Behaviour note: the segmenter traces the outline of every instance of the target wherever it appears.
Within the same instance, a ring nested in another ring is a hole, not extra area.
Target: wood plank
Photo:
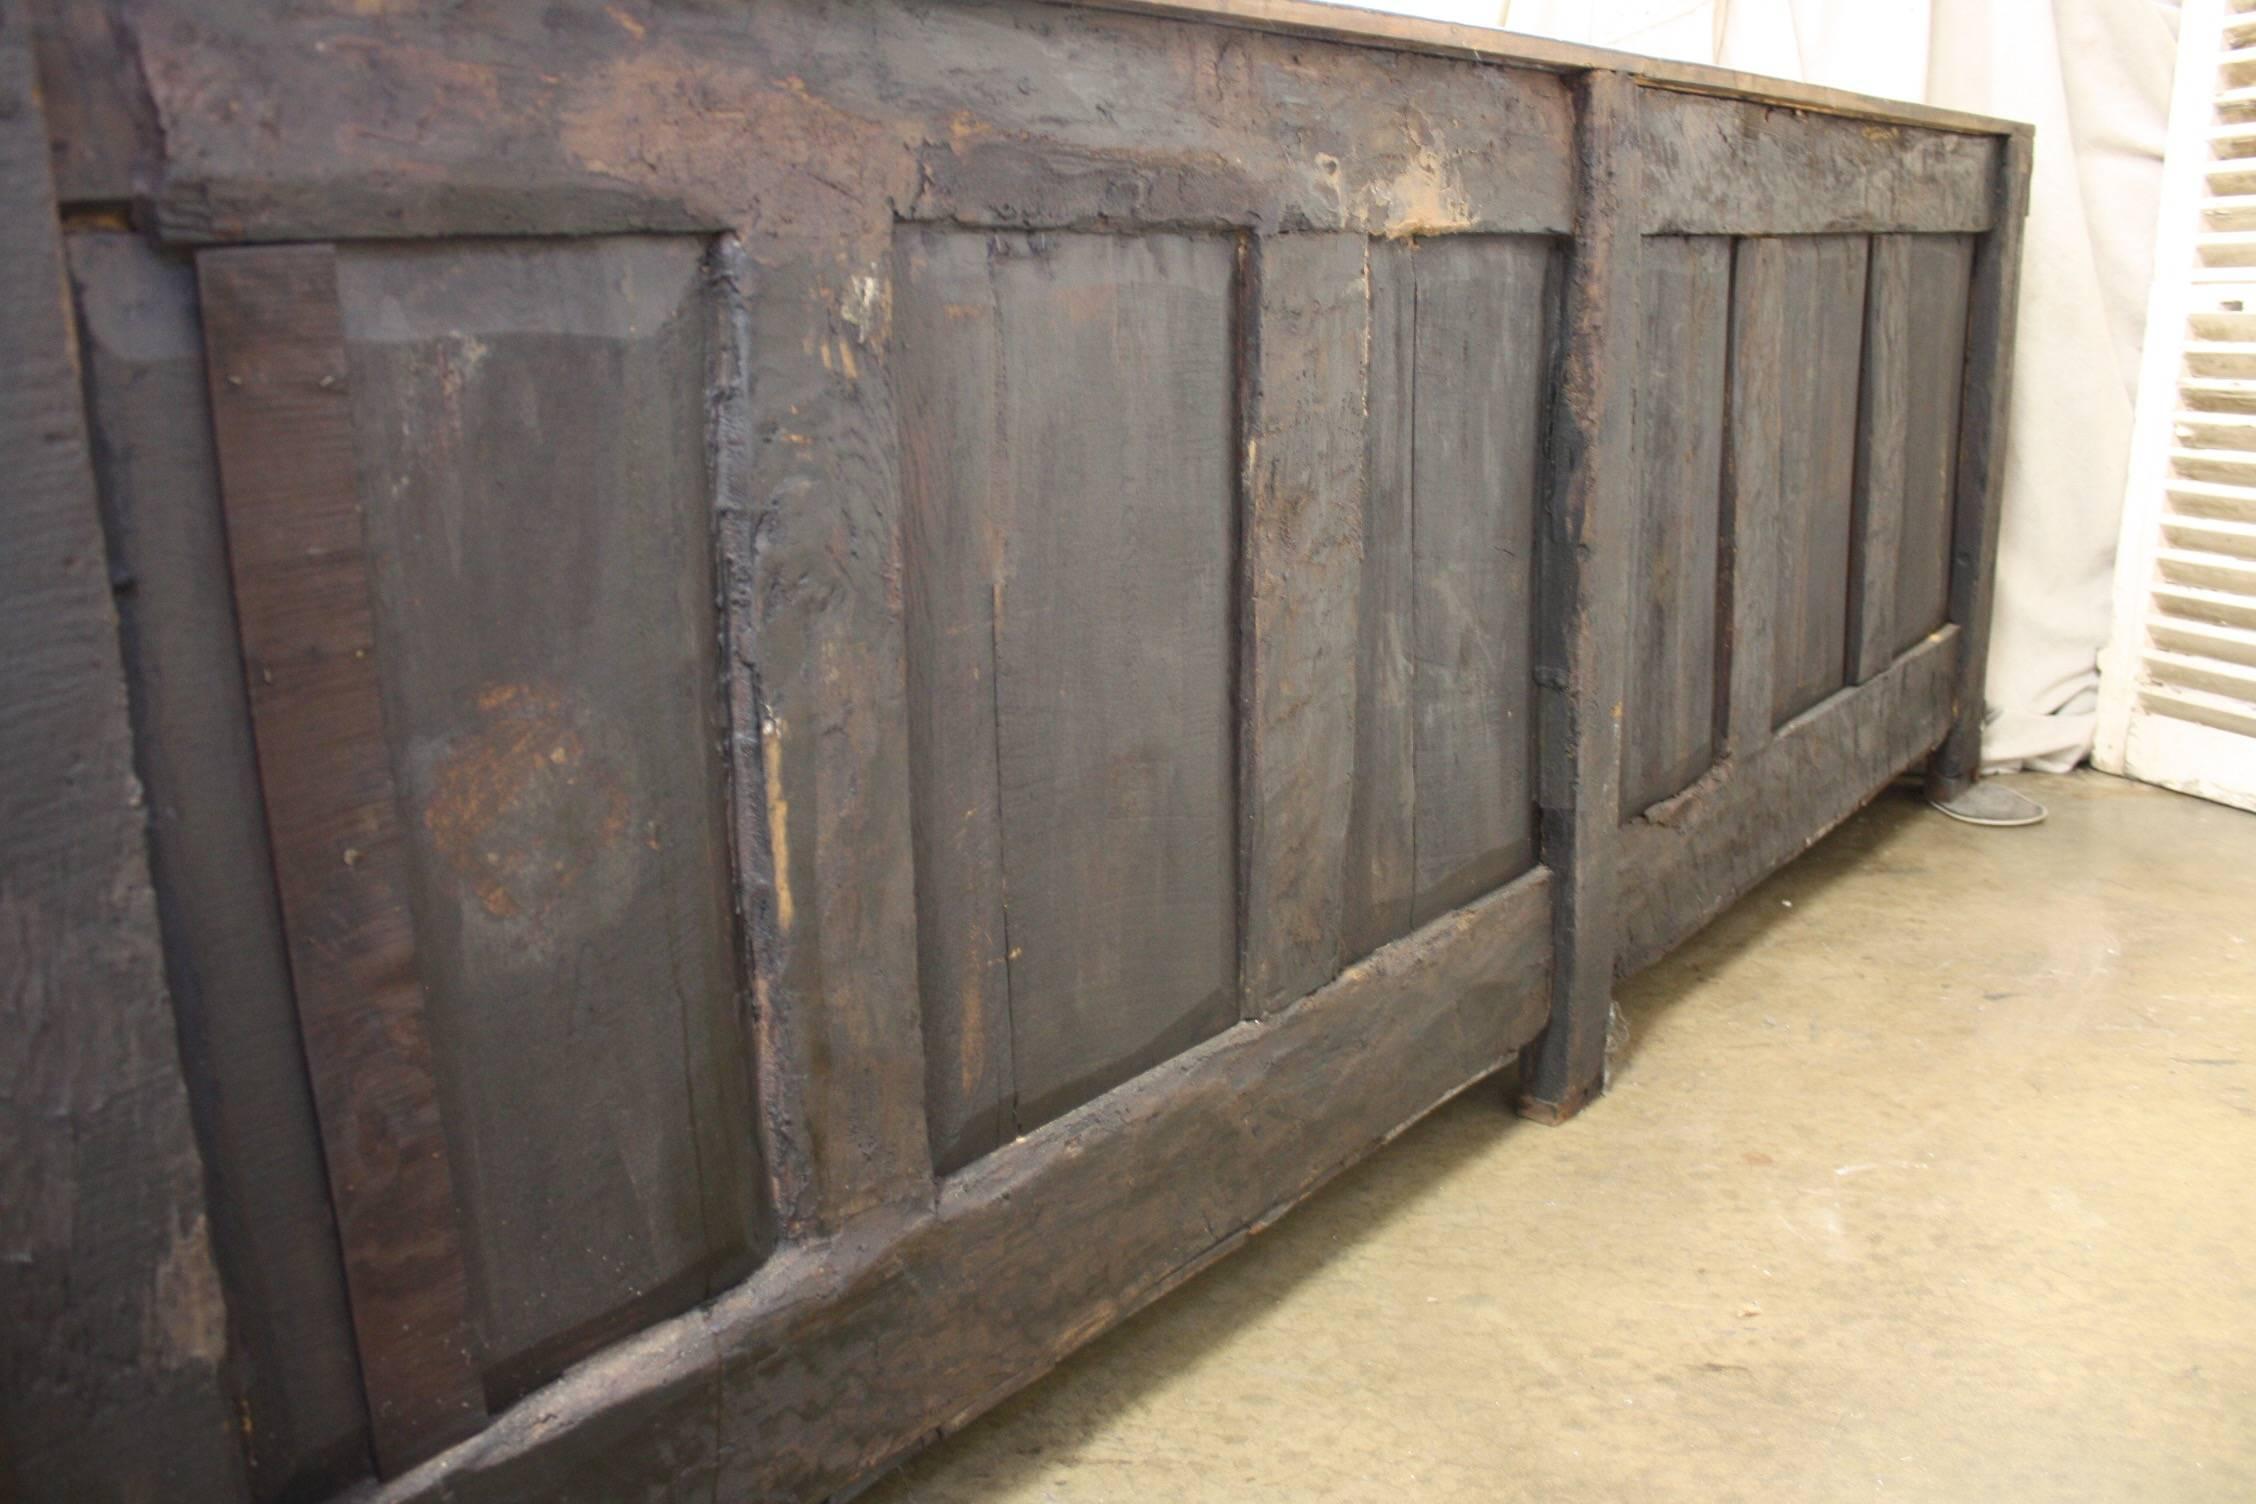
[[[1364,562],[1367,377],[1371,318],[1367,238],[1347,235],[1286,235],[1252,241],[1245,385],[1240,401],[1245,455],[1243,539],[1245,628],[1242,642],[1243,1012],[1256,1018],[1289,1004],[1330,980],[1343,964],[1351,788],[1356,776],[1360,600]]]
[[[147,861],[115,612],[87,440],[44,124],[22,8],[0,2],[0,446],[8,470],[0,524],[0,887],[0,1255],[0,1495],[28,1504],[122,1497],[240,1499],[247,1496],[224,1362],[229,1314],[213,1261],[203,1167],[192,1128]]]
[[[1780,540],[1786,506],[1780,462],[1787,378],[1786,245],[1775,237],[1739,241],[1734,250],[1729,402],[1722,490],[1722,594],[1726,603],[1723,648],[1726,682],[1721,751],[1728,758],[1746,757],[1768,741],[1773,731],[1773,665],[1780,594]]]
[[[1787,334],[1778,448],[1777,610],[1772,637],[1772,723],[1782,724],[1843,686],[1848,672],[1848,591],[1867,244],[1863,237],[1811,236],[1783,242],[1782,313]]]
[[[733,377],[717,394],[716,489],[720,498],[740,900],[751,941],[761,1158],[781,1234],[802,1237],[884,1204],[929,1200],[932,1182],[918,998],[905,635],[900,608],[902,558],[897,420],[882,367],[883,324],[838,292],[835,259],[768,244],[757,261],[747,247],[724,241],[719,266]]]
[[[1756,884],[1848,817],[1939,743],[1950,721],[1948,692],[1958,655],[1957,628],[1946,626],[1872,678],[1804,715],[1713,780],[1706,781],[1622,828],[1619,974],[1626,977],[1650,964],[1712,920]]]
[[[1018,1116],[1021,1129],[1045,1121],[1223,1028],[1238,1015],[1232,667],[1235,459],[1232,430],[1234,245],[1224,238],[1155,235],[997,237],[992,252],[1001,323],[999,452],[1005,498],[997,640],[998,747]]]
[[[692,237],[620,237],[576,242],[470,241],[435,247],[358,246],[339,251],[337,275],[391,755],[407,820],[410,904],[472,1282],[470,1312],[489,1396],[522,1393],[597,1345],[708,1295],[743,1272],[751,1239],[749,1066],[743,1048],[724,809],[707,453],[708,323],[702,242]]]
[[[997,741],[998,711],[995,667],[1003,532],[1014,523],[996,464],[1002,326],[986,237],[935,226],[903,226],[897,237],[898,282],[893,321],[901,418],[912,806],[917,882],[918,985],[924,1028],[927,1109],[936,1169],[949,1173],[1017,1135]]]
[[[318,245],[215,250],[198,259],[214,419],[236,600],[273,856],[305,1046],[321,1124],[379,1467],[394,1472],[477,1429],[486,1416],[467,1325],[467,1282],[408,902],[407,856],[386,742],[371,592],[358,491],[333,249]]]
[[[1412,519],[1413,479],[1411,432],[1415,363],[1415,284],[1412,246],[1402,241],[1378,241],[1370,247],[1370,298],[1366,488],[1356,670],[1355,762],[1349,812],[1343,935],[1346,957],[1356,960],[1413,928],[1415,790],[1412,629],[1415,595]]]
[[[1995,229],[1978,241],[1974,252],[1954,490],[1948,619],[1962,629],[1962,652],[1953,697],[1955,721],[1929,770],[1929,797],[1947,802],[1979,777],[1985,703],[1983,689],[1989,643],[2010,406],[2010,392],[2024,224],[2028,202],[2031,142],[2016,136],[2001,154],[1992,187]]]
[[[1594,74],[1581,83],[1576,230],[1565,287],[1563,334],[1549,448],[1553,457],[1543,520],[1539,663],[1541,733],[1539,786],[1543,862],[1560,878],[1552,925],[1553,966],[1548,1028],[1521,1080],[1520,1112],[1548,1123],[1569,1118],[1603,1088],[1617,930],[1615,851],[1620,818],[1630,528],[1639,457],[1634,400],[1643,242],[1632,219],[1642,195],[1637,117],[1644,103],[1633,85],[1617,75]]]
[[[1639,211],[1641,228],[1649,233],[1783,235],[1889,231],[1980,231],[1990,226],[1995,209],[1989,189],[1999,144],[1989,136],[1857,123],[1745,100],[1654,89],[1646,94],[1642,146],[1647,156],[1649,189]]]
[[[716,1438],[723,1457],[720,1498],[824,1498],[990,1407],[1079,1346],[1239,1246],[1335,1174],[1465,1087],[1493,1074],[1545,1021],[1554,875],[1541,869],[1385,948],[1275,1018],[1235,1025],[1113,1095],[1031,1133],[942,1184],[936,1204],[874,1217],[853,1234],[783,1253],[706,1311],[675,1319],[569,1375],[433,1467],[370,1492],[369,1504],[499,1504],[505,1500],[605,1501],[678,1496],[681,1468],[702,1495]]]
[[[1902,526],[1894,584],[1895,651],[1902,652],[1947,620],[1951,559],[1954,485],[1968,329],[1968,304],[1975,244],[1970,236],[1922,236],[1910,238],[1908,280],[1912,298],[1908,358],[1910,399],[1907,413]]]
[[[1908,408],[1912,399],[1910,357],[1914,289],[1909,254],[1913,236],[1883,235],[1872,238],[1865,313],[1864,362],[1858,409],[1848,604],[1849,679],[1857,684],[1871,679],[1893,658],[1897,645],[1896,592],[1905,524]]]
[[[1413,650],[1415,922],[1423,922],[1507,881],[1534,862],[1534,552],[1550,359],[1555,268],[1551,242],[1533,237],[1448,237],[1420,243],[1413,258],[1416,316],[1413,414]]]
[[[1623,706],[1622,816],[1626,819],[1689,785],[1715,761],[1718,718],[1719,532],[1731,285],[1731,242],[1724,237],[1649,237],[1641,247],[1643,270],[1640,337],[1635,380],[1639,466],[1630,566],[1627,690]]]
[[[213,1239],[240,1355],[244,1447],[255,1497],[336,1487],[368,1471],[367,1419],[334,1220],[271,866],[227,556],[193,266],[124,233],[71,235],[68,251],[82,334],[88,412],[118,605],[155,881],[183,1065],[211,1174]]]

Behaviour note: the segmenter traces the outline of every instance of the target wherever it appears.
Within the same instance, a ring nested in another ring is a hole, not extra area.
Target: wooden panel
[[[1536,1120],[1556,1122],[1570,1116],[1602,1089],[1611,1009],[1624,694],[1631,513],[1637,470],[1635,383],[1643,243],[1632,217],[1643,193],[1635,124],[1642,97],[1626,77],[1594,73],[1579,84],[1577,224],[1566,283],[1550,450],[1553,455],[1541,542],[1540,684],[1541,758],[1539,790],[1543,860],[1560,877],[1552,925],[1552,985],[1549,1026],[1521,1078],[1519,1110]]]
[[[199,260],[215,427],[242,644],[295,992],[323,1135],[379,1466],[393,1472],[477,1428],[485,1415],[467,1328],[467,1285],[409,906],[408,856],[386,740],[333,252],[326,246],[214,250]]]
[[[1899,658],[1878,676],[1796,721],[1734,765],[1730,777],[1699,785],[1622,829],[1619,868],[1621,885],[1619,975],[1643,969],[1717,916],[1757,883],[1840,823],[1939,743],[1951,720],[1947,693],[1958,658],[1957,631],[1949,628]]]
[[[1414,257],[1416,323],[1413,382],[1413,753],[1416,789],[1414,922],[1422,922],[1508,880],[1534,862],[1533,562],[1549,350],[1554,255],[1549,240],[1517,237],[1447,237],[1420,243]]]
[[[1291,1003],[1331,979],[1342,965],[1351,788],[1356,776],[1360,599],[1364,562],[1367,373],[1371,311],[1367,239],[1357,235],[1290,235],[1256,240],[1249,301],[1251,365],[1243,389],[1245,601],[1243,771],[1244,1011],[1255,1017]]]
[[[1642,139],[1648,187],[1640,209],[1642,229],[1652,233],[1782,235],[1861,231],[1977,231],[1988,227],[1995,212],[1989,186],[1999,147],[1994,137],[1853,122],[1738,100],[1651,89],[1642,99]]]
[[[1895,652],[1904,651],[1944,622],[1947,615],[1962,376],[1966,365],[1968,311],[1974,244],[1970,237],[1907,237],[1906,283],[1910,296],[1907,407],[1901,529],[1894,586]]]
[[[1778,619],[1784,477],[1780,466],[1789,366],[1785,295],[1787,260],[1778,240],[1755,240],[1735,247],[1731,320],[1728,418],[1722,489],[1722,581],[1725,682],[1721,750],[1728,758],[1746,757],[1768,741],[1774,727],[1772,682]]]
[[[1995,229],[1976,244],[1970,278],[1967,347],[1953,485],[1949,619],[1961,628],[1961,653],[1952,696],[1956,720],[1929,769],[1929,797],[1948,801],[1979,777],[1986,670],[2001,512],[2024,222],[2027,213],[2032,149],[2029,138],[2017,135],[2005,143],[1992,186]]]
[[[366,1415],[334,1222],[270,861],[228,565],[192,264],[161,255],[130,234],[77,234],[68,245],[83,341],[89,417],[115,578],[129,585],[117,597],[153,866],[183,1060],[213,1183],[213,1233],[238,1344],[244,1443],[256,1497],[344,1482],[368,1468]]]
[[[1107,1099],[1009,1145],[941,1185],[935,1205],[879,1217],[810,1258],[776,1259],[707,1311],[675,1321],[570,1375],[450,1462],[371,1493],[369,1504],[501,1504],[533,1497],[565,1504],[668,1497],[703,1483],[718,1452],[721,1499],[821,1499],[964,1421],[1101,1331],[1229,1253],[1333,1175],[1460,1090],[1491,1075],[1544,1023],[1554,878],[1538,870],[1384,949],[1276,1018],[1233,1026]]]
[[[1635,380],[1639,470],[1629,575],[1627,692],[1623,704],[1621,807],[1625,819],[1686,787],[1714,761],[1717,711],[1719,516],[1731,282],[1731,243],[1722,237],[1652,237],[1642,246],[1643,284]]]
[[[1231,671],[1234,543],[1232,304],[1235,247],[1224,238],[997,235],[911,231],[904,266],[904,335],[935,346],[908,357],[903,411],[920,582],[910,650],[918,756],[963,760],[917,770],[919,847],[944,859],[919,885],[941,939],[925,951],[929,1029],[954,1061],[991,1057],[973,1042],[966,978],[1005,945],[1016,1131],[1038,1124],[1224,1027],[1238,1012]],[[981,622],[991,637],[990,733],[968,716],[948,724],[934,696],[978,691]],[[998,936],[993,895],[943,881],[993,841],[1005,884]],[[977,785],[985,735],[993,736],[998,837],[962,831],[988,808]],[[966,1131],[983,1103],[968,1092],[934,1124],[938,1144]],[[919,373],[961,386],[956,351],[991,387],[936,395]],[[984,993],[975,1001],[980,1030],[995,1027]],[[933,547],[947,533],[976,558]],[[967,859],[940,848],[971,840]]]
[[[43,122],[21,8],[0,2],[0,456],[7,470],[0,505],[0,935],[0,1385],[0,1494],[21,1504],[138,1498],[242,1499],[245,1487],[228,1386],[222,1380],[229,1316],[212,1260],[204,1175],[190,1121],[151,890],[109,576],[88,453]]]
[[[597,1343],[697,1299],[740,1268],[749,1233],[749,1081],[740,1036],[719,744],[701,243],[685,237],[575,243],[494,242],[341,251],[337,273],[377,611],[376,645],[412,852],[411,899],[472,1274],[471,1313],[490,1393],[520,1392]]]
[[[1826,236],[1744,242],[1739,258],[1778,257],[1778,267],[1753,269],[1734,299],[1752,298],[1756,287],[1776,285],[1778,317],[1785,332],[1775,459],[1740,449],[1733,460],[1742,481],[1749,466],[1776,464],[1776,612],[1772,628],[1772,720],[1779,725],[1843,686],[1847,672],[1847,602],[1867,244],[1863,238]]]
[[[1356,668],[1355,766],[1350,798],[1343,933],[1346,956],[1365,956],[1413,927],[1415,798],[1412,629],[1414,606],[1412,401],[1415,364],[1415,283],[1412,246],[1402,241],[1380,241],[1371,245],[1366,486]]]

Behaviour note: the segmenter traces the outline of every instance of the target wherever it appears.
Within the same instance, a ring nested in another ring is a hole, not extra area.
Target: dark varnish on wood
[[[1371,311],[1367,239],[1348,235],[1289,235],[1252,241],[1247,300],[1249,366],[1240,403],[1244,445],[1243,733],[1244,1008],[1248,1017],[1273,1012],[1329,981],[1341,967],[1348,876],[1351,785],[1356,776],[1360,598],[1364,584],[1367,376]]]
[[[391,754],[400,779],[417,947],[471,1275],[471,1317],[490,1395],[518,1394],[594,1346],[711,1293],[742,1273],[750,1234],[751,1122],[728,888],[710,541],[703,246],[696,238],[616,238],[575,242],[461,242],[442,247],[354,247],[339,252],[338,279]]]
[[[0,522],[0,990],[0,1497],[27,1504],[118,1498],[235,1500],[246,1493],[234,1418],[221,1373],[228,1331],[163,966],[110,589],[74,355],[45,131],[20,7],[0,3],[0,452],[7,470]]]
[[[997,1082],[992,958],[1005,943],[1013,1131],[1040,1123],[1220,1029],[1238,1013],[1231,664],[1234,541],[1231,348],[1235,245],[1219,237],[1009,236],[961,231],[914,233],[906,254],[902,336],[927,346],[906,359],[903,408],[912,502],[912,684],[920,849],[940,859],[920,900],[937,933],[923,948],[929,1025],[956,1076],[933,1136],[947,1160],[959,1135],[982,1139],[983,1080],[964,1081],[964,1060]],[[962,841],[999,855],[1002,891],[947,886]],[[987,714],[939,703],[947,695],[983,700]],[[981,782],[992,755],[992,804]]]
[[[467,1284],[409,905],[409,871],[386,740],[333,252],[326,245],[207,251],[199,261],[214,418],[242,643],[296,999],[320,1117],[379,1466],[395,1471],[474,1431],[486,1417],[467,1326]]]
[[[1414,922],[1423,922],[1507,881],[1534,862],[1534,561],[1554,264],[1551,242],[1533,237],[1448,237],[1419,243],[1413,258],[1416,318],[1411,425],[1413,618]]]
[[[160,254],[129,234],[74,235],[67,246],[79,314],[88,409],[118,605],[168,975],[210,1183],[214,1241],[234,1329],[244,1448],[256,1498],[346,1481],[368,1470],[367,1423],[339,1251],[271,865],[228,566],[193,264]]]
[[[1780,725],[1841,687],[1847,676],[1847,598],[1867,246],[1862,237],[1814,236],[1749,240],[1739,246],[1741,265],[1777,258],[1778,265],[1750,267],[1734,297],[1753,298],[1758,288],[1777,288],[1776,313],[1782,335],[1776,459],[1740,448],[1733,459],[1743,484],[1747,466],[1776,464],[1776,609],[1771,640],[1772,719]]]
[[[1623,704],[1622,814],[1626,819],[1690,784],[1714,761],[1717,714],[1719,512],[1731,282],[1731,242],[1720,237],[1655,236],[1642,242],[1643,276],[1636,389],[1639,469],[1630,554],[1627,691]]]

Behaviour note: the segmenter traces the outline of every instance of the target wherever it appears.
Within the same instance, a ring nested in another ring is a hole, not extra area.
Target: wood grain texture
[[[1773,724],[1782,724],[1844,685],[1848,664],[1848,595],[1867,244],[1863,237],[1813,236],[1742,242],[1740,257],[1777,255],[1782,371],[1776,382],[1780,401],[1775,461],[1742,449],[1734,458],[1741,476],[1750,464],[1775,463],[1777,499],[1771,674]],[[1748,285],[1766,280],[1759,272]]]
[[[1468,1085],[1493,1074],[1544,1023],[1554,877],[1540,869],[1385,948],[1275,1018],[1233,1026],[1114,1093],[1041,1128],[945,1182],[934,1206],[886,1212],[845,1235],[785,1251],[708,1309],[680,1317],[594,1360],[438,1463],[370,1493],[371,1504],[482,1504],[539,1499],[564,1504],[667,1499],[716,1487],[720,1498],[818,1500],[970,1419],[1084,1343],[1242,1244],[1329,1178]]]
[[[1329,981],[1343,965],[1352,785],[1356,777],[1360,601],[1365,563],[1367,373],[1372,314],[1366,238],[1346,235],[1289,235],[1254,241],[1248,289],[1245,387],[1240,401],[1244,449],[1242,696],[1243,1011],[1250,1018],[1273,1012]]]
[[[1370,246],[1365,509],[1364,513],[1356,669],[1355,758],[1348,819],[1343,938],[1347,958],[1360,958],[1411,930],[1415,889],[1415,759],[1413,621],[1415,608],[1412,425],[1415,367],[1415,250],[1406,242],[1379,241]]]
[[[1775,737],[1731,766],[1726,776],[1697,786],[1621,828],[1620,976],[1643,969],[1718,915],[1757,883],[1856,811],[1899,773],[1917,764],[1942,738],[1951,718],[1948,691],[1958,658],[1957,628],[1946,626],[1876,676],[1779,730]]]
[[[228,564],[193,266],[121,233],[74,234],[67,247],[79,314],[89,421],[112,565],[158,902],[185,1073],[207,1162],[214,1242],[235,1336],[234,1364],[252,1492],[260,1499],[342,1483],[368,1470],[367,1422],[341,1262],[271,865]]]
[[[337,276],[391,756],[407,821],[410,903],[471,1275],[471,1318],[489,1395],[517,1394],[601,1343],[711,1293],[743,1273],[751,1236],[751,1114],[729,889],[711,547],[704,245],[692,237],[624,237],[576,242],[460,242],[441,247],[352,247],[339,252]]]
[[[1718,718],[1719,533],[1731,286],[1731,242],[1723,237],[1663,237],[1644,240],[1639,348],[1635,381],[1639,471],[1630,556],[1627,689],[1623,706],[1621,802],[1624,819],[1681,790],[1707,770],[1715,758]]]
[[[1911,382],[1910,356],[1913,287],[1908,260],[1912,237],[1887,235],[1872,237],[1866,299],[1863,368],[1858,406],[1848,605],[1849,680],[1858,684],[1871,678],[1892,659],[1897,643],[1896,588],[1905,518],[1905,486]]]
[[[1779,240],[1757,238],[1734,246],[1728,413],[1723,464],[1720,569],[1725,687],[1720,750],[1726,758],[1741,758],[1759,749],[1773,733],[1773,664],[1779,612],[1782,520],[1787,507],[1780,464],[1789,362],[1785,296],[1787,261]]]
[[[0,426],[7,476],[0,526],[0,842],[0,1214],[0,1496],[27,1504],[110,1498],[246,1498],[243,1465],[223,1365],[229,1319],[211,1248],[202,1166],[190,1118],[151,887],[111,587],[89,457],[44,125],[22,9],[0,3]]]
[[[1449,237],[1420,243],[1413,258],[1416,316],[1412,413],[1413,597],[1414,922],[1423,922],[1509,880],[1534,862],[1534,562],[1555,286],[1554,252],[1549,241],[1532,238]]]
[[[2028,204],[2032,143],[2017,136],[2001,152],[1992,186],[1995,228],[1977,241],[1973,258],[1953,497],[1949,619],[1961,628],[1961,657],[1952,696],[1956,714],[1950,732],[1929,769],[1929,796],[1944,802],[1971,785],[1980,773],[1981,731],[1986,711],[1983,689],[1990,634],[2010,404],[2009,397],[2018,306],[2023,233]]]
[[[1641,142],[1649,188],[1639,209],[1640,227],[1649,233],[1764,235],[1772,236],[1875,231],[1977,231],[1989,227],[1996,209],[1989,189],[1999,144],[1987,136],[1857,123],[1750,102],[1655,89],[1645,94]]]
[[[1541,855],[1544,865],[1560,877],[1552,925],[1553,965],[1549,1025],[1521,1079],[1521,1112],[1554,1123],[1570,1116],[1602,1089],[1617,932],[1615,847],[1620,821],[1630,542],[1639,461],[1634,401],[1643,242],[1633,219],[1643,191],[1637,129],[1644,100],[1625,78],[1595,73],[1581,83],[1576,224],[1566,281],[1542,530],[1539,626]]]
[[[1894,589],[1894,652],[1906,650],[1947,620],[1962,387],[1967,358],[1969,297],[1975,242],[1971,237],[1907,236],[1906,277],[1911,307],[1906,365],[1908,380],[1902,508]]]
[[[486,1416],[467,1324],[467,1282],[409,906],[408,858],[387,747],[333,249],[307,246],[208,251],[198,265],[229,550],[270,838],[300,1018],[320,1118],[379,1467],[393,1472],[476,1430]]]

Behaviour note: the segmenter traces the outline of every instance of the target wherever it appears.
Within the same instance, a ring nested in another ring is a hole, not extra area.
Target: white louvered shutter
[[[2256,810],[2256,0],[2188,0],[2181,13],[2180,52],[2170,123],[2157,251],[2118,560],[2113,637],[2103,661],[2095,763],[2105,770]]]

